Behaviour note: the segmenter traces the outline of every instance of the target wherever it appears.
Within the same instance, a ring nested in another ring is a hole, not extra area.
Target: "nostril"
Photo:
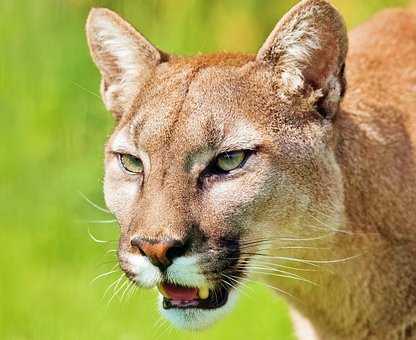
[[[133,237],[131,240],[131,242],[130,242],[132,247],[136,247],[139,248],[140,246],[140,238],[136,236],[137,237]]]
[[[137,248],[142,256],[145,256],[145,254],[141,247],[142,241],[142,239],[140,237],[136,236],[131,239],[130,243],[133,248]]]
[[[170,260],[171,261],[176,258],[182,256],[186,253],[187,249],[187,244],[181,241],[174,241],[167,251],[166,252],[166,258]]]
[[[187,242],[186,245],[183,241],[177,240],[161,240],[145,238],[139,236],[135,236],[131,238],[130,243],[133,248],[138,250],[142,256],[146,256],[152,264],[158,267],[162,270],[164,270],[171,264],[174,259],[183,255],[186,253],[188,246]]]

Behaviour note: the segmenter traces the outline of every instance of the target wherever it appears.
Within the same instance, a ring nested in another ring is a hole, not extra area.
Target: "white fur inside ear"
[[[105,92],[106,99],[110,107],[115,105],[111,102],[115,93],[119,94],[117,100],[125,102],[131,96],[131,92],[135,89],[127,85],[136,83],[139,77],[144,75],[146,69],[143,64],[140,63],[138,56],[140,52],[137,47],[137,42],[131,37],[119,28],[110,20],[104,16],[100,16],[95,22],[97,39],[100,42],[103,52],[109,55],[112,62],[116,62],[120,71],[117,81],[109,85]]]
[[[322,89],[326,97],[328,95],[332,97],[326,100],[330,103],[325,108],[329,115],[336,111],[340,96],[335,93],[342,93],[341,72],[348,46],[346,29],[342,18],[335,8],[326,1],[322,0],[302,0],[281,19],[258,52],[257,60],[273,66],[275,70],[282,87],[282,97],[298,92],[305,88],[306,83],[317,89]],[[331,78],[335,78],[335,83]]]
[[[115,13],[106,9],[93,9],[91,12],[87,22],[87,34],[90,47],[93,58],[103,76],[102,88],[101,89],[104,101],[108,109],[114,113],[121,114],[127,107],[140,87],[145,81],[153,68],[160,62],[161,56],[158,50],[154,47],[138,32],[134,28]]]
[[[295,91],[301,89],[304,84],[303,71],[307,66],[311,56],[315,51],[321,48],[319,33],[312,24],[312,14],[314,11],[312,7],[308,12],[298,18],[298,21],[294,22],[289,28],[276,37],[279,40],[277,53],[281,55],[277,64],[284,65],[283,71],[281,77],[283,85]]]

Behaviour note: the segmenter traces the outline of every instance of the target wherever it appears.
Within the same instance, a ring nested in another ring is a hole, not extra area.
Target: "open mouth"
[[[226,304],[228,298],[229,292],[226,288],[220,286],[210,290],[208,287],[188,287],[167,283],[163,283],[158,286],[159,291],[163,296],[163,309],[170,309],[174,308],[185,309],[191,308],[208,309],[216,309]]]

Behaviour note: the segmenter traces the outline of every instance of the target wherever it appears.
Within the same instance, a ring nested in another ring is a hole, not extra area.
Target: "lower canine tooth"
[[[158,285],[157,287],[159,291],[165,298],[169,298],[169,297],[166,293],[161,285]]]
[[[206,286],[199,288],[198,293],[200,299],[204,300],[208,298],[209,294],[209,288]]]

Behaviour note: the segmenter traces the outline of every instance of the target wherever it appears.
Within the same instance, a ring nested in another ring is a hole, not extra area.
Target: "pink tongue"
[[[169,297],[172,300],[186,300],[188,301],[193,300],[197,300],[198,298],[198,289],[196,288],[189,288],[177,286],[171,284],[164,283],[163,288],[165,292]]]

